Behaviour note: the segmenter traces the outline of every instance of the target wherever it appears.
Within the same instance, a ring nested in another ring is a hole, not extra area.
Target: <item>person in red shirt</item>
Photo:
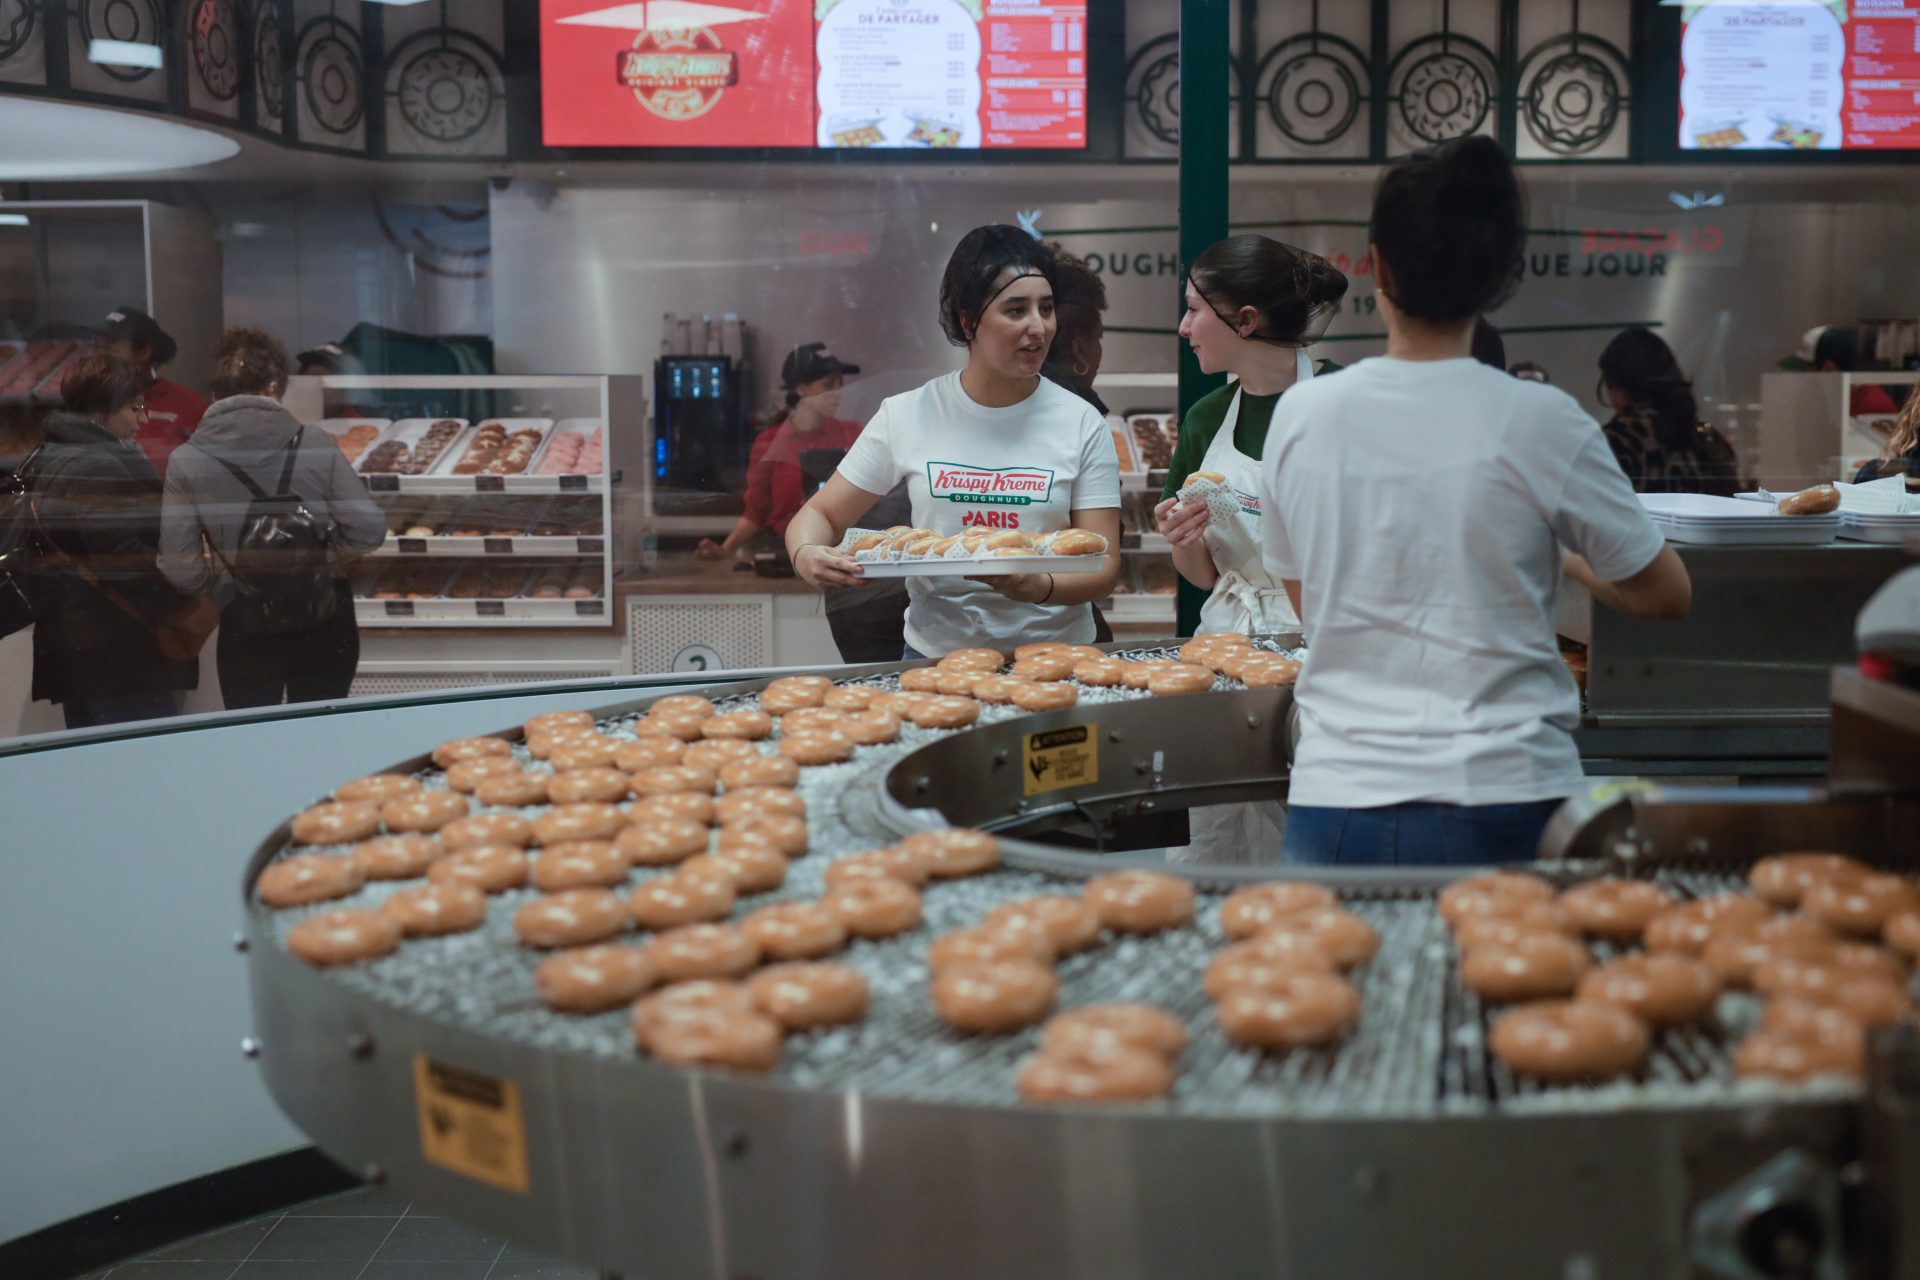
[[[171,361],[177,353],[177,343],[145,311],[129,306],[111,312],[96,333],[97,344],[108,353],[132,364],[150,380],[145,395],[147,412],[135,440],[163,481],[171,454],[190,437],[208,408],[208,402],[193,390],[159,377],[158,369]]]
[[[829,450],[844,454],[864,429],[859,423],[837,417],[845,378],[860,373],[859,367],[837,359],[822,342],[797,345],[783,361],[782,384],[785,389],[785,406],[756,438],[750,451],[744,512],[722,543],[703,538],[695,550],[701,559],[719,559],[738,554],[764,528],[779,536],[808,499],[807,474],[829,474],[838,458],[821,460],[825,465],[805,467],[804,456],[814,451]]]

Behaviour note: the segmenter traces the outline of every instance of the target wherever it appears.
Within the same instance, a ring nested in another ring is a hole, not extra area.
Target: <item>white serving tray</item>
[[[923,577],[992,577],[1045,572],[1059,574],[1097,572],[1107,562],[1104,552],[1089,555],[1041,555],[1017,557],[951,558],[860,562],[865,577],[876,579]]]
[[[509,436],[521,429],[532,429],[541,433],[541,440],[523,471],[512,473],[517,476],[533,476],[552,437],[553,418],[488,418],[474,420],[471,424],[472,430],[457,438],[454,447],[450,447],[427,474],[436,477],[444,476],[471,479],[476,473],[457,473],[455,469],[470,450],[481,426],[496,422],[505,428]]]

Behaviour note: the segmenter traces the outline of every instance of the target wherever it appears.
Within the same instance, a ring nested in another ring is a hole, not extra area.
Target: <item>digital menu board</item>
[[[1913,0],[1791,0],[1710,2],[1684,5],[1681,42],[1680,147],[1687,150],[1823,151],[1920,148],[1920,4]]]
[[[1087,0],[746,0],[732,5],[666,0],[607,5],[604,0],[541,0],[543,141],[554,147],[779,147],[969,149],[1077,149],[1086,146]]]

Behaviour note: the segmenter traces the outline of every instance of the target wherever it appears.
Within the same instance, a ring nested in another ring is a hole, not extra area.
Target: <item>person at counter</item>
[[[194,433],[207,408],[207,400],[193,390],[162,378],[157,370],[171,362],[178,352],[178,345],[147,312],[128,306],[110,313],[96,333],[96,341],[104,351],[134,366],[148,380],[144,394],[146,416],[136,442],[151,463],[156,473],[164,480],[171,454]]]
[[[1916,478],[1920,478],[1920,383],[1911,392],[1882,448],[1880,457],[1863,464],[1852,482],[1858,484],[1903,475],[1908,481],[1907,488],[1912,491]]]
[[[1597,396],[1615,412],[1603,429],[1617,462],[1639,493],[1694,493],[1730,497],[1740,488],[1738,460],[1734,449],[1716,429],[1700,421],[1691,386],[1668,344],[1644,327],[1630,327],[1614,337],[1600,355]]]
[[[1596,423],[1562,392],[1508,376],[1471,358],[1474,317],[1497,308],[1516,288],[1525,239],[1524,199],[1509,158],[1494,139],[1472,136],[1396,162],[1378,181],[1371,215],[1369,258],[1388,335],[1386,355],[1293,388],[1275,408],[1260,482],[1266,571],[1283,584],[1301,617],[1309,648],[1296,694],[1301,730],[1292,770],[1286,861],[1313,864],[1470,864],[1532,859],[1551,811],[1584,784],[1573,732],[1579,716],[1578,692],[1557,650],[1553,608],[1563,572],[1585,585],[1600,603],[1646,618],[1683,618],[1692,599],[1687,572],[1640,504]]]
[[[860,424],[837,416],[847,375],[858,375],[860,367],[840,360],[821,342],[797,345],[783,360],[781,378],[786,403],[754,441],[749,456],[744,512],[722,543],[702,538],[694,553],[701,559],[718,559],[741,554],[763,528],[783,536],[790,521],[806,502],[808,493],[801,455],[814,450],[846,451],[862,433]]]
[[[1040,375],[1056,331],[1053,254],[1019,227],[989,224],[963,236],[946,266],[940,293],[940,325],[951,342],[967,350],[967,366],[885,401],[833,475],[789,523],[785,539],[796,570],[810,584],[828,590],[860,583],[863,567],[837,549],[842,538],[896,482],[908,482],[914,524],[950,536],[976,525],[1041,534],[1072,526],[1105,536],[1109,548],[1096,571],[1058,576],[1046,573],[977,578],[917,577],[910,580],[904,658],[911,660],[971,646],[1011,647],[1032,641],[1090,642],[1095,632],[1089,602],[1110,594],[1120,566],[1118,465],[1109,429],[1093,407]],[[969,477],[1012,470],[1044,478],[1044,487],[1020,506],[977,502]]]

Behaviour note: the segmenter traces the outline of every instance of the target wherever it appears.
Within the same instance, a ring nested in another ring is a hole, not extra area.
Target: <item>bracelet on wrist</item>
[[[1050,601],[1055,589],[1055,579],[1053,574],[1048,573],[1048,587],[1046,593],[1037,603],[1042,604],[1046,604]]]

